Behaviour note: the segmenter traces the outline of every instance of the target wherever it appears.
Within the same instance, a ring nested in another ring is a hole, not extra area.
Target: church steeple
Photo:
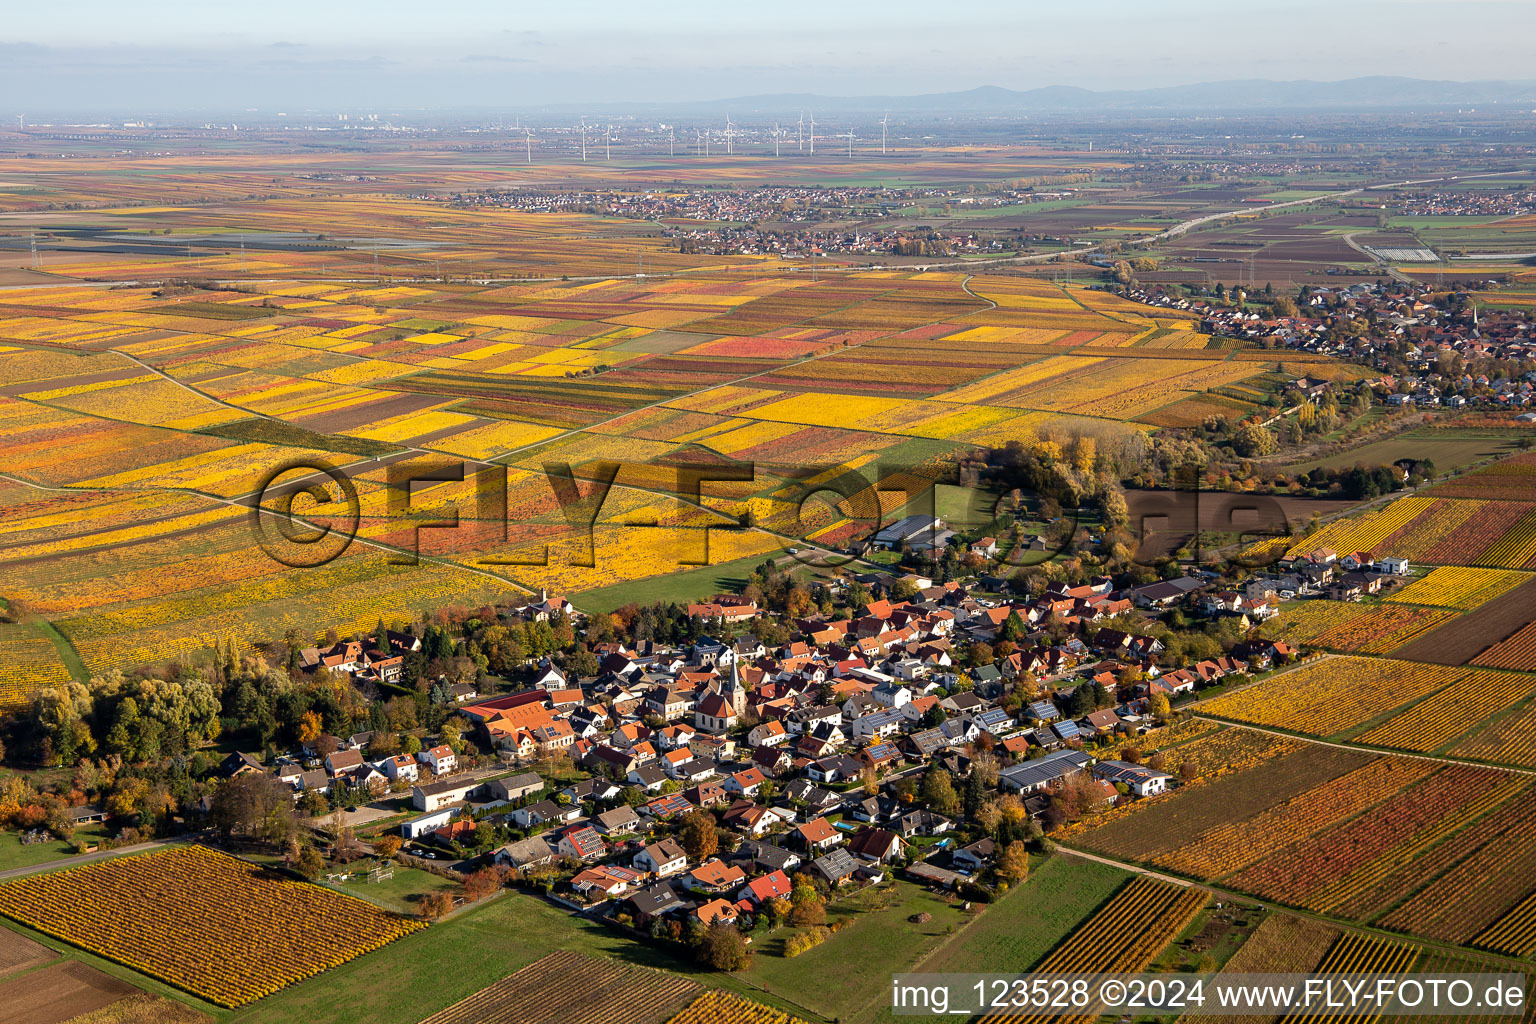
[[[738,659],[734,657],[730,659],[730,673],[727,691],[723,694],[730,702],[735,713],[738,717],[744,714],[746,710],[746,696],[745,689],[740,679]]]

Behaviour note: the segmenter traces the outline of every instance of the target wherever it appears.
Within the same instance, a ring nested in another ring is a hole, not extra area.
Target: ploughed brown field
[[[1456,618],[1393,652],[1395,658],[1447,665],[1466,665],[1479,654],[1510,636],[1536,619],[1536,579],[1471,612]]]
[[[27,967],[53,959],[57,956],[52,950],[18,933],[0,927],[0,975],[6,975]]]
[[[1142,539],[1141,556],[1156,557],[1170,554],[1192,538],[1196,529],[1215,532],[1248,534],[1250,540],[1298,531],[1315,513],[1326,518],[1358,503],[1351,501],[1208,491],[1190,492],[1127,489],[1125,493],[1131,529]]]
[[[57,1024],[103,1008],[137,992],[134,987],[84,964],[70,961],[0,983],[0,1021],[34,1024]]]
[[[554,952],[426,1019],[422,1024],[545,1024],[554,1020],[566,1024],[645,1024],[666,1019],[701,988],[690,980],[651,969],[630,966],[604,958],[590,957],[568,950]]]

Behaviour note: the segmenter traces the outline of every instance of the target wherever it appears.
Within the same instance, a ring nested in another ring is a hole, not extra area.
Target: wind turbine
[[[810,156],[814,157],[815,131],[816,122],[814,120],[814,113],[811,112],[809,124],[810,130],[809,136],[810,146]]]
[[[703,137],[702,132],[696,129],[696,156],[703,156]]]
[[[725,132],[727,155],[733,155],[733,130],[734,126],[727,111],[726,117]]]
[[[612,125],[608,124],[605,133],[605,159],[611,162]]]
[[[669,124],[669,157],[673,156],[675,140],[675,126]]]
[[[882,133],[882,156],[886,155],[887,152],[886,139],[889,114],[887,111],[881,121]]]
[[[524,128],[526,149],[527,163],[531,165],[531,128]]]
[[[585,128],[584,118],[582,118],[580,127],[581,137],[582,162],[585,163],[587,160]]]
[[[779,124],[775,122],[774,129],[775,158],[779,158],[780,153],[779,153],[781,137],[781,132]]]
[[[854,137],[854,133],[851,127],[846,134],[847,142],[847,154],[850,160],[852,156],[852,144]]]
[[[797,121],[797,131],[799,143],[799,151],[804,152],[804,113],[802,110]]]

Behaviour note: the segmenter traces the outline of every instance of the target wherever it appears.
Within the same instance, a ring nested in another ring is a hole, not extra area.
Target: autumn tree
[[[283,843],[297,829],[292,789],[274,776],[259,772],[247,772],[222,782],[213,793],[210,814],[214,826],[225,836],[239,835],[257,837],[275,845]]]
[[[1005,848],[999,858],[997,868],[998,876],[1012,885],[1016,885],[1028,878],[1029,868],[1029,860],[1024,842],[1020,840],[1013,840]]]
[[[297,859],[295,867],[299,874],[311,881],[316,879],[325,871],[325,861],[318,851],[312,846],[306,846],[301,851]]]
[[[424,920],[435,921],[440,919],[452,910],[452,897],[446,892],[439,891],[423,895],[418,904],[418,912]]]
[[[733,924],[718,921],[703,934],[698,953],[700,960],[717,970],[732,972],[745,969],[750,963],[750,954],[745,937]]]
[[[718,837],[713,816],[699,807],[684,817],[679,835],[680,840],[691,861],[702,861],[713,855],[718,849]]]
[[[814,885],[807,881],[794,885],[790,899],[791,907],[790,920],[795,926],[802,927],[823,924],[826,918],[824,902]]]

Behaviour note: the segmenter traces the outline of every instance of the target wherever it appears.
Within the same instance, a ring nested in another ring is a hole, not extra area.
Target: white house
[[[379,762],[379,767],[385,776],[394,781],[402,780],[413,783],[417,781],[419,774],[416,762],[406,755],[396,755]]]
[[[439,745],[430,749],[421,751],[417,756],[418,761],[431,767],[435,774],[443,775],[453,771],[456,761],[453,751],[447,745]]]
[[[1092,767],[1092,774],[1096,777],[1114,784],[1125,784],[1134,794],[1144,797],[1165,793],[1173,776],[1144,766],[1117,760],[1100,761]]]
[[[412,787],[412,801],[415,808],[421,811],[433,811],[466,800],[470,791],[475,789],[479,785],[476,781],[445,780]]]
[[[756,725],[748,734],[747,739],[748,745],[755,748],[776,746],[785,742],[789,739],[789,735],[783,724],[777,720],[773,720]]]
[[[633,863],[636,868],[654,873],[657,877],[665,877],[687,870],[687,855],[675,840],[668,838],[643,848],[633,859]]]
[[[455,812],[451,809],[441,809],[402,823],[400,827],[402,836],[409,841],[418,838],[448,824]]]
[[[908,718],[901,708],[893,707],[863,715],[852,723],[850,733],[854,743],[869,743],[883,739],[899,731]]]
[[[1406,558],[1390,557],[1383,557],[1377,564],[1378,570],[1384,574],[1400,576],[1409,574],[1410,564]]]

